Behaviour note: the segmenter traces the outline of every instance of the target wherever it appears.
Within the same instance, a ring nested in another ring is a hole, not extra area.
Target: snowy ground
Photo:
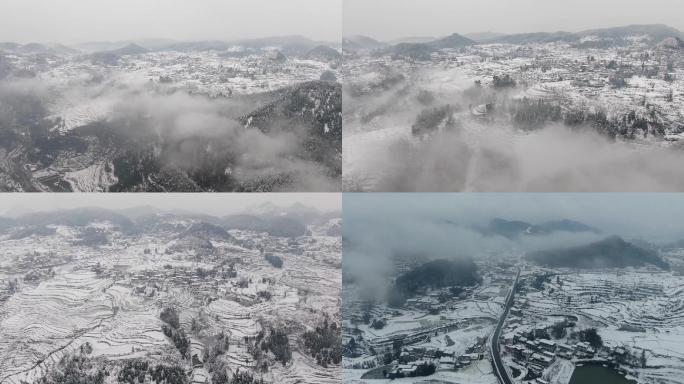
[[[562,43],[519,46],[500,44],[467,47],[462,50],[442,50],[426,62],[369,56],[349,57],[342,68],[345,87],[343,177],[345,191],[382,191],[498,191],[555,190],[558,178],[573,181],[562,190],[614,190],[616,184],[620,190],[680,190],[677,186],[658,176],[656,171],[635,169],[635,161],[648,166],[648,158],[664,156],[680,162],[683,157],[678,141],[684,129],[684,72],[681,53],[651,52],[651,60],[644,63],[647,68],[658,68],[660,74],[652,79],[638,73],[642,65],[639,54],[647,51],[639,46],[623,50],[578,49]],[[493,102],[496,109],[510,100],[524,99],[559,103],[565,109],[589,111],[604,110],[608,116],[625,116],[631,111],[663,124],[665,133],[659,136],[637,134],[633,139],[613,142],[562,129],[553,124],[545,129],[525,131],[513,126],[510,121],[475,117],[472,112],[480,103]],[[452,116],[459,128],[455,131],[445,131],[432,142],[425,142],[425,137],[413,137],[411,128],[421,110],[446,105],[456,106]],[[473,88],[474,81],[479,81],[484,90],[490,89],[493,77],[506,74],[517,80],[518,87],[480,100]],[[615,74],[604,67],[612,60],[634,69],[635,75],[626,79],[626,87],[614,88],[607,81]],[[418,102],[419,93],[428,91],[434,96],[433,102]],[[618,172],[597,168],[597,163],[615,166]],[[377,85],[400,77],[396,85]],[[672,70],[663,68],[667,61],[675,62]],[[682,175],[671,170],[670,178],[681,179]],[[597,59],[586,66],[587,55]],[[663,79],[667,72],[674,78],[671,82]],[[589,147],[588,156],[577,155]],[[672,102],[666,97],[672,91]]]
[[[463,297],[453,297],[443,303],[446,308],[433,315],[429,310],[414,307],[390,308],[385,303],[376,302],[369,311],[372,320],[385,319],[386,325],[380,329],[373,328],[371,323],[356,322],[358,316],[368,310],[368,302],[359,299],[361,288],[353,284],[344,285],[343,324],[343,335],[357,339],[356,357],[344,357],[343,362],[343,383],[369,383],[389,381],[385,379],[360,379],[364,374],[383,366],[383,355],[393,350],[394,340],[402,340],[403,350],[424,349],[428,351],[439,351],[451,357],[449,363],[441,364],[437,359],[423,358],[437,365],[437,372],[427,377],[395,379],[399,382],[434,383],[497,383],[486,347],[486,341],[493,332],[502,310],[505,297],[512,281],[513,272],[495,282],[491,280],[491,274],[487,271],[481,286],[475,287]],[[483,358],[459,369],[454,369],[453,361],[458,357],[469,353],[480,353]],[[360,370],[361,366],[368,367]]]
[[[214,241],[214,251],[203,256],[191,249],[179,252],[167,252],[178,240],[178,234],[195,221],[191,219],[166,221],[163,228],[132,234],[119,231],[107,222],[89,224],[89,228],[106,230],[111,244],[97,247],[73,245],[83,227],[55,226],[55,234],[14,239],[6,235],[0,236],[0,248],[4,251],[0,261],[0,384],[33,383],[51,369],[62,357],[75,351],[87,341],[93,346],[92,356],[114,368],[119,360],[139,358],[154,362],[176,362],[191,371],[190,363],[182,358],[169,339],[161,331],[163,323],[158,317],[162,308],[172,306],[179,311],[181,325],[192,342],[192,351],[202,357],[205,338],[222,331],[229,337],[229,349],[222,357],[232,371],[257,371],[244,337],[254,337],[263,327],[280,326],[287,330],[294,358],[284,366],[279,363],[257,376],[274,383],[333,383],[339,379],[339,367],[321,368],[303,349],[300,334],[315,327],[326,313],[334,320],[339,316],[340,264],[340,238],[324,236],[307,237],[300,240],[304,252],[300,255],[283,252],[284,267],[280,269],[272,267],[257,250],[243,248],[230,242]],[[250,232],[236,231],[234,236],[278,249],[286,249],[289,240]],[[199,278],[194,274],[198,267],[207,270],[223,267],[226,263],[234,265],[239,276],[231,278]],[[192,320],[201,318],[205,323],[200,332],[191,332]],[[258,299],[257,291],[269,291],[273,297],[269,300]],[[16,292],[5,291],[8,284],[16,279],[19,283]],[[252,282],[243,289],[236,283],[242,278]],[[29,273],[39,277],[34,280],[28,279]],[[206,367],[196,367],[200,375]]]
[[[543,292],[533,290],[515,299],[523,309],[522,322],[509,328],[520,330],[543,327],[545,323],[551,325],[567,316],[577,317],[577,330],[595,326],[603,341],[603,345],[611,349],[623,347],[639,357],[643,350],[647,363],[645,368],[626,367],[632,376],[637,376],[640,383],[678,383],[684,371],[684,320],[682,303],[684,299],[684,279],[679,273],[638,270],[609,270],[597,272],[557,271],[560,275],[554,276],[545,284]],[[552,365],[547,372],[555,382],[566,383],[571,373],[565,363],[558,363],[563,365]],[[572,341],[559,340],[559,342],[572,343]]]

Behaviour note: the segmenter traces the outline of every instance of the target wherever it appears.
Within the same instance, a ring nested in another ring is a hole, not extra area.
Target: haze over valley
[[[681,337],[682,266],[681,225],[670,216],[681,208],[681,196],[674,194],[346,194],[344,198],[343,261],[343,382],[360,384],[380,381],[461,383],[599,383],[608,378],[615,383],[677,383],[684,367],[680,345]]]
[[[0,45],[0,191],[19,191],[149,192],[232,191],[338,191],[341,175],[341,84],[337,81],[340,62],[339,40],[328,40],[330,32],[318,29],[318,36],[308,37],[299,34],[252,37],[248,35],[228,39],[218,35],[211,39],[196,40],[138,37],[130,39],[88,41],[84,30],[80,43],[19,42],[7,41]],[[262,4],[243,16],[267,18],[278,9]],[[131,30],[110,29],[108,36],[130,36]],[[84,16],[97,11],[92,3],[87,3],[79,10]],[[42,32],[60,28],[54,21],[43,26]],[[187,5],[169,3],[166,8],[184,9]],[[142,23],[137,26],[141,34],[149,31],[148,26]],[[204,19],[187,21],[200,25]],[[222,11],[227,3],[214,10]],[[161,18],[161,24],[172,21]],[[240,2],[233,2],[237,10]]]
[[[684,130],[684,76],[684,33],[675,27],[657,23],[595,24],[593,28],[568,31],[530,30],[535,24],[534,0],[506,3],[517,16],[498,21],[496,15],[481,22],[483,30],[497,31],[497,21],[509,25],[517,21],[522,33],[468,33],[458,28],[475,28],[466,15],[479,12],[490,3],[458,5],[431,1],[461,23],[450,23],[407,0],[383,14],[378,9],[381,2],[369,7],[353,0],[345,8],[343,47],[343,121],[344,129],[343,184],[346,191],[403,191],[407,192],[474,191],[593,191],[679,191],[683,188],[681,168],[672,165],[682,161],[681,141]],[[363,31],[379,32],[368,23],[368,12],[375,12],[379,22],[395,35],[379,40]],[[418,34],[415,28],[451,30],[445,35]],[[644,10],[645,15],[657,14],[668,20],[664,12]],[[414,22],[409,25],[400,23],[409,13]],[[633,21],[632,14],[624,14],[624,21]],[[580,25],[580,17],[567,21]],[[490,4],[492,14],[499,9]],[[532,26],[523,24],[526,17]]]

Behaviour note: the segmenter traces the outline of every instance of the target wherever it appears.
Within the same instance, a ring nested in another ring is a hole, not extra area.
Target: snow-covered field
[[[347,355],[343,360],[343,383],[365,383],[384,382],[388,380],[372,373],[399,364],[410,364],[416,361],[426,361],[436,365],[436,373],[425,377],[400,378],[392,379],[398,382],[433,383],[497,383],[498,379],[493,372],[492,363],[487,350],[487,342],[494,330],[503,309],[504,300],[514,275],[498,276],[495,282],[489,278],[495,276],[487,270],[484,284],[459,297],[453,296],[442,303],[443,307],[437,312],[407,304],[400,308],[387,306],[384,302],[375,302],[370,308],[367,299],[361,299],[361,288],[353,284],[344,284],[343,335],[356,340],[353,356]],[[385,358],[388,353],[395,354],[395,344],[397,340],[401,342],[403,353],[399,360],[392,358],[389,364]],[[459,367],[455,367],[454,363],[464,356],[480,356]],[[373,326],[374,321],[384,319],[385,325],[379,328]],[[370,320],[367,324],[360,320],[361,315],[367,312]],[[415,298],[430,298],[431,291]]]
[[[576,319],[576,329],[596,328],[603,342],[604,351],[594,357],[601,359],[611,359],[617,351],[623,350],[636,356],[643,356],[647,364],[636,366],[627,364],[623,366],[632,377],[637,377],[639,383],[679,383],[684,367],[684,326],[683,305],[684,279],[679,273],[638,270],[609,270],[597,272],[575,271],[560,271],[546,282],[542,291],[532,290],[516,298],[517,305],[522,309],[522,315],[508,325],[507,331],[511,334],[552,326],[565,318]],[[567,383],[571,373],[557,365],[570,360],[558,359],[548,370],[548,374],[557,383]],[[572,339],[569,330],[565,337],[555,341],[571,345],[577,341]]]
[[[683,175],[673,168],[657,171],[663,161],[683,161],[680,138],[684,129],[684,71],[681,51],[669,51],[638,45],[619,48],[597,49],[578,48],[566,43],[537,43],[520,46],[508,44],[483,44],[435,52],[429,62],[377,55],[346,56],[342,71],[345,86],[344,113],[343,181],[345,190],[378,191],[630,191],[682,190],[679,181]],[[565,124],[566,119],[542,121],[531,129],[518,120],[516,103],[521,101],[558,106],[566,117],[579,110],[584,114],[603,112],[608,120],[616,119],[617,138],[605,139],[591,127],[581,128]],[[443,121],[428,134],[416,134],[411,131],[420,113],[449,105],[452,127]],[[493,78],[509,75],[517,83],[514,88],[494,89]],[[611,79],[624,76],[624,86],[612,86]],[[647,122],[634,129],[633,117]]]
[[[32,54],[0,48],[0,61],[9,68],[0,78],[1,102],[5,124],[11,134],[0,141],[0,189],[4,191],[59,191],[88,192],[121,191],[130,167],[138,171],[133,180],[144,185],[136,190],[175,191],[221,190],[218,186],[208,187],[189,179],[193,174],[187,170],[209,167],[195,162],[207,156],[206,164],[216,164],[216,179],[249,178],[251,188],[256,188],[251,182],[266,183],[272,179],[291,179],[291,168],[306,174],[307,186],[291,188],[334,190],[335,181],[320,184],[310,176],[327,165],[317,157],[309,170],[303,171],[298,160],[292,160],[289,151],[299,142],[287,134],[285,138],[264,131],[264,124],[287,118],[279,111],[265,108],[275,102],[302,102],[293,93],[308,92],[306,103],[314,103],[295,114],[321,114],[340,107],[340,85],[336,82],[339,58],[313,58],[303,53],[275,59],[271,50],[255,50],[239,55],[223,50],[192,50],[148,51],[142,48],[138,53],[100,52],[96,54]],[[341,129],[338,113],[330,114],[333,120],[298,123],[297,127],[321,125],[314,128],[316,136],[321,131],[336,142],[329,156],[340,162],[341,140],[333,130]],[[279,137],[265,147],[255,143],[261,137],[259,132]],[[329,151],[318,144],[308,147],[308,151]],[[272,166],[269,159],[281,156],[290,156]],[[153,156],[154,162],[138,161],[137,156]],[[249,135],[242,144],[236,136]],[[247,154],[234,154],[237,149],[246,150]],[[249,126],[257,114],[262,118]],[[335,166],[339,181],[340,166]],[[254,129],[243,132],[244,125]],[[338,51],[328,48],[333,56]]]
[[[233,238],[277,250],[284,263],[283,269],[273,267],[256,248],[246,248],[231,240],[213,240],[211,249],[178,248],[183,232],[198,219],[169,217],[161,220],[159,226],[139,231],[129,231],[107,221],[90,223],[86,226],[48,225],[55,233],[22,237],[12,227],[0,236],[0,326],[0,383],[15,384],[35,382],[48,373],[63,358],[75,354],[87,343],[93,348],[89,357],[115,374],[124,362],[135,359],[164,364],[174,363],[183,367],[190,377],[210,376],[213,365],[192,363],[190,357],[195,354],[201,361],[208,339],[221,332],[228,337],[228,349],[218,357],[232,373],[248,371],[270,383],[333,383],[339,381],[339,368],[333,365],[323,368],[307,352],[300,337],[306,331],[314,329],[325,316],[339,322],[341,243],[340,237],[320,235],[300,237],[295,241],[301,253],[288,253],[295,240],[247,231],[231,231]],[[268,370],[262,371],[250,351],[253,337],[270,327],[283,328],[287,333],[293,358],[285,364],[267,359]],[[163,333],[160,311],[171,306],[179,313],[180,325],[192,343],[187,358],[181,357],[172,340]],[[83,233],[97,230],[106,232],[108,244],[89,246],[77,244]],[[208,276],[200,277],[201,271],[214,271]],[[264,292],[271,293],[268,300],[259,295]],[[236,276],[224,275],[229,271],[236,271]]]

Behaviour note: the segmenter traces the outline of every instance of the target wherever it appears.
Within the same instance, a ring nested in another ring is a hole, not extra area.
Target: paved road
[[[508,374],[508,372],[505,368],[503,361],[502,363],[499,344],[499,340],[504,323],[508,313],[513,303],[515,291],[520,275],[520,270],[518,270],[514,283],[505,302],[505,307],[491,340],[491,346],[490,351],[494,364],[495,372],[501,384],[513,384],[513,381]]]

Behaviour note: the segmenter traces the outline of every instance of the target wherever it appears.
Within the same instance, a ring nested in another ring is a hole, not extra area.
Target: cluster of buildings
[[[604,108],[626,115],[633,111],[639,116],[647,117],[656,114],[649,121],[663,121],[665,127],[672,127],[669,131],[679,133],[684,127],[681,111],[684,107],[684,86],[681,63],[684,58],[684,50],[645,46],[641,44],[623,47],[591,48],[575,47],[565,42],[520,45],[502,44],[475,45],[459,49],[447,49],[433,53],[432,60],[418,64],[404,60],[391,60],[390,56],[353,58],[345,64],[346,79],[363,81],[368,73],[390,71],[401,74],[406,78],[418,76],[416,67],[429,67],[446,72],[456,70],[470,77],[479,85],[492,85],[494,76],[510,76],[519,86],[520,94],[528,98],[562,101],[564,105],[580,108],[588,101],[597,101],[597,107]],[[472,105],[470,112],[474,117],[483,118],[489,116],[490,108],[487,104]],[[526,88],[537,87],[550,91],[532,95]]]
[[[433,363],[423,360],[419,361],[416,361],[409,364],[399,364],[395,365],[386,373],[385,377],[391,380],[399,378],[409,377],[424,376],[434,373],[435,367]]]
[[[146,297],[153,297],[160,291],[166,291],[174,287],[184,287],[189,289],[204,300],[212,301],[222,297],[230,297],[236,299],[242,287],[238,277],[236,265],[240,263],[241,258],[239,253],[228,255],[217,247],[213,252],[206,254],[204,259],[214,265],[210,268],[199,262],[196,266],[167,264],[162,268],[143,270],[132,270],[127,266],[115,266],[110,272],[112,277],[127,281],[135,294]],[[299,256],[315,253],[318,249],[316,242],[312,239],[307,237],[293,238],[282,238],[259,233],[240,231],[236,234],[235,241],[236,245],[249,249],[258,249],[262,254],[269,253],[282,255],[287,254]],[[168,253],[155,248],[144,248],[143,255]],[[90,268],[96,272],[104,267],[100,265],[94,265]]]
[[[446,309],[446,304],[440,302],[439,298],[433,295],[426,296],[422,296],[414,298],[411,298],[406,301],[405,306],[408,308],[427,311],[433,313],[437,313],[441,311]]]
[[[271,90],[304,81],[318,80],[322,72],[328,70],[337,71],[326,62],[309,59],[274,57],[272,53],[278,51],[255,52],[248,54],[235,54],[228,52],[198,50],[191,52],[163,51],[146,53],[138,55],[122,55],[115,65],[131,75],[140,75],[152,81],[169,85],[177,85],[193,93],[201,93],[216,97],[230,97],[233,93],[246,94]],[[81,76],[84,70],[91,72],[103,63],[93,62],[89,55],[80,55],[60,57],[31,54],[24,55],[4,53],[5,59],[11,62],[17,73],[25,73],[31,76],[47,72],[54,76]]]
[[[465,348],[465,352],[461,354],[439,348],[429,348],[416,346],[404,347],[397,361],[387,373],[386,377],[391,379],[394,378],[420,376],[432,374],[436,369],[452,371],[469,367],[473,362],[484,359],[484,351],[487,340],[487,337],[480,337],[471,345]]]
[[[418,290],[416,296],[411,298],[407,299],[404,306],[409,309],[412,309],[429,312],[435,314],[447,309],[451,309],[449,304],[454,302],[454,300],[462,300],[475,294],[475,297],[481,299],[479,291],[476,295],[475,293],[477,286],[464,286],[462,287],[458,287],[457,291],[452,291],[452,287],[448,287],[428,290]]]
[[[673,80],[676,76],[676,71],[669,63],[681,61],[681,52],[677,51],[645,48],[640,46],[621,48],[591,49],[575,48],[563,43],[547,43],[545,44],[530,44],[523,46],[514,46],[506,44],[497,44],[467,47],[464,52],[448,52],[444,55],[450,59],[446,63],[453,62],[480,77],[489,78],[494,75],[508,74],[530,84],[568,80],[573,80],[594,88],[608,86],[608,79],[615,76],[631,77],[637,75],[664,80]]]
[[[215,97],[229,97],[235,94],[248,94],[272,90],[305,81],[318,80],[323,71],[331,70],[327,63],[308,60],[293,59],[275,60],[269,53],[245,55],[226,55],[213,51],[207,52],[194,52],[190,54],[178,52],[156,52],[148,53],[141,57],[126,58],[129,65],[149,77],[150,80],[184,88],[192,93],[205,94]]]
[[[598,361],[619,362],[620,357],[625,354],[624,349],[619,347],[610,348],[602,347],[599,351],[588,342],[575,340],[568,342],[566,338],[555,340],[534,336],[543,333],[548,333],[549,327],[521,327],[521,316],[512,314],[508,319],[506,333],[502,335],[503,349],[512,359],[514,364],[528,368],[528,376],[535,377],[540,384],[545,382],[540,378],[544,371],[559,359],[571,361],[598,360]],[[514,308],[510,311],[520,310],[519,306]]]

